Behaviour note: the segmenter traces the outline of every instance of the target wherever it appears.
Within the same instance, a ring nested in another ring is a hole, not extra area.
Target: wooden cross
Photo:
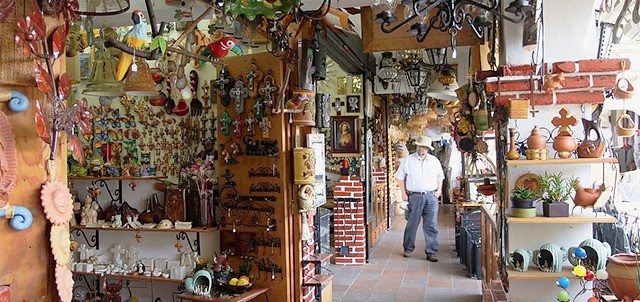
[[[244,110],[244,101],[249,95],[249,90],[245,87],[243,82],[241,81],[236,81],[233,88],[229,91],[230,97],[234,99],[235,106],[234,106],[236,114],[242,114]]]
[[[271,127],[271,123],[268,117],[263,117],[260,121],[260,127],[262,131],[262,135],[264,138],[268,137],[268,131]]]
[[[216,89],[219,97],[223,99],[227,97],[227,86],[230,82],[231,79],[228,77],[229,71],[225,68],[224,67],[221,71],[219,78],[215,80]]]
[[[255,103],[253,107],[256,113],[256,118],[258,119],[262,119],[264,116],[264,112],[265,106],[264,101],[261,97],[257,97],[256,99],[255,97]]]
[[[279,90],[279,86],[275,84],[275,80],[271,74],[270,74],[266,76],[264,80],[264,84],[259,88],[259,92],[264,98],[264,102],[267,107],[271,107],[273,104],[273,93],[274,93]]]
[[[563,108],[559,110],[559,117],[554,117],[551,122],[556,127],[560,127],[559,133],[565,132],[569,132],[570,130],[569,126],[574,126],[577,124],[577,120],[574,116],[569,116],[570,113],[568,109],[564,108]]]
[[[254,117],[253,113],[250,113],[247,119],[245,119],[246,130],[248,134],[254,135],[254,123],[258,122],[256,121],[258,120]]]
[[[222,113],[222,117],[220,118],[221,130],[220,128],[221,132],[225,135],[228,135],[229,133],[229,126],[232,121],[233,121],[227,112],[226,111]]]
[[[340,116],[341,114],[341,109],[344,104],[345,106],[345,104],[340,98],[336,98],[334,102],[334,106],[336,111],[336,115]]]
[[[232,124],[234,127],[233,132],[235,137],[238,138],[242,138],[242,127],[244,124],[244,122],[241,116],[237,114],[232,123]]]

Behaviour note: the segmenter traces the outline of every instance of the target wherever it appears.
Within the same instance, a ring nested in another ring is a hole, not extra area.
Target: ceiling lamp
[[[437,81],[434,81],[426,92],[427,96],[440,100],[457,100],[457,93],[454,91],[459,88],[459,86],[456,80],[455,74],[453,70],[449,65],[443,68]]]
[[[395,80],[398,75],[398,70],[394,66],[394,60],[391,52],[382,52],[382,58],[380,62],[380,67],[377,74],[381,81],[388,82]]]
[[[529,0],[513,0],[506,11],[516,17],[507,16],[501,12],[501,0],[376,0],[372,0],[372,9],[376,15],[375,23],[379,23],[384,33],[390,33],[407,24],[414,21],[409,32],[415,35],[418,42],[423,42],[430,31],[434,29],[450,33],[451,37],[452,57],[456,58],[456,36],[458,31],[462,29],[465,22],[469,24],[477,37],[484,38],[485,27],[491,26],[489,15],[516,23],[522,22],[525,16],[532,8]],[[397,5],[401,2],[406,6],[412,7],[413,13],[404,11],[405,19],[391,28],[391,24],[399,19],[393,15]]]

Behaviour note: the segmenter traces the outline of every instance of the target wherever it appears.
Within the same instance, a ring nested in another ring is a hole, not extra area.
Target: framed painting
[[[332,153],[359,153],[360,141],[359,129],[360,125],[358,116],[338,116],[332,118],[331,130],[332,136]]]

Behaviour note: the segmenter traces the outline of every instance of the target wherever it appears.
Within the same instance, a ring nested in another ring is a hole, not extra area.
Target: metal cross
[[[251,112],[245,121],[246,129],[247,133],[253,135],[254,133],[254,123],[258,122],[257,121],[256,117],[255,119],[253,112],[252,114]]]
[[[244,124],[244,122],[241,116],[237,114],[232,123],[232,124],[234,127],[233,131],[236,138],[242,138],[242,127]]]
[[[341,115],[341,109],[344,104],[345,106],[345,104],[340,98],[336,98],[334,102],[334,106],[336,111],[336,115]]]
[[[265,106],[264,101],[261,97],[257,97],[256,99],[255,97],[255,103],[253,107],[256,113],[256,117],[261,120],[264,116],[264,112]]]
[[[268,138],[268,131],[271,127],[271,123],[268,117],[263,117],[260,121],[260,127],[262,131],[262,136],[266,138],[267,136]]]
[[[244,111],[244,101],[249,95],[249,90],[245,87],[243,82],[240,80],[235,82],[234,88],[231,89],[229,93],[232,99],[233,97],[235,105],[234,107],[237,114],[242,114]]]
[[[252,64],[250,65],[249,70],[245,75],[244,77],[247,81],[247,85],[250,90],[250,96],[252,97],[256,97],[258,93],[258,87],[257,83],[263,78],[263,74],[255,64],[255,60],[252,60]]]
[[[264,84],[260,87],[259,92],[264,98],[265,105],[268,107],[271,107],[273,103],[273,93],[274,93],[279,90],[279,85],[276,85],[273,76],[270,74],[264,78]]]

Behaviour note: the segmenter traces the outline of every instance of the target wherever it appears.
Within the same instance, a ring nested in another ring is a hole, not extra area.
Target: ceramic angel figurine
[[[82,208],[81,215],[81,219],[80,224],[82,225],[86,225],[91,222],[90,221],[90,217],[89,216],[91,208],[92,203],[92,199],[88,194],[84,200],[84,204]]]
[[[99,206],[97,202],[92,202],[91,207],[89,211],[88,218],[89,216],[89,224],[97,224]]]

